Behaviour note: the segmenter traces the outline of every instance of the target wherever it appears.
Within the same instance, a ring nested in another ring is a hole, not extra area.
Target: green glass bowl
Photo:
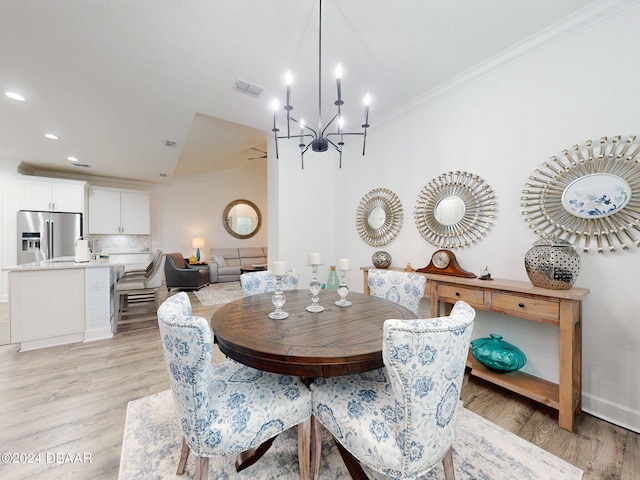
[[[503,336],[496,334],[490,334],[490,338],[480,338],[476,339],[471,342],[471,350],[473,357],[477,359],[482,365],[494,371],[502,373],[510,372],[518,370],[524,366],[527,360],[525,354],[517,347],[502,340]]]

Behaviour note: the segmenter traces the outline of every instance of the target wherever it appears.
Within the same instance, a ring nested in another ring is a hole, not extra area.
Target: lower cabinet
[[[11,338],[11,343],[22,343],[22,351],[51,346],[83,341],[85,328],[85,269],[61,269],[59,270],[45,270],[13,271],[9,273]]]
[[[116,269],[121,267],[105,265],[104,267],[47,269],[34,269],[9,272],[11,343],[21,343],[21,351],[25,351],[71,343],[103,339],[112,337],[111,320],[113,313],[113,286]]]

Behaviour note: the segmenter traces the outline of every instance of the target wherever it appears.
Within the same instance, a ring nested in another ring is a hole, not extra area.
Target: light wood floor
[[[112,480],[117,478],[127,402],[170,388],[155,318],[151,314],[148,321],[124,326],[114,339],[19,353],[17,345],[0,346],[0,453],[41,453],[41,462],[25,465],[0,463],[0,479],[21,480],[35,476],[40,479],[75,479]],[[573,434],[557,428],[555,411],[477,380],[465,378],[462,396],[465,407],[584,470],[584,480],[606,479],[635,480],[640,479],[640,446],[639,435],[583,413],[579,418]],[[87,453],[91,455],[91,464],[59,464],[49,462],[57,453],[74,455]],[[195,314],[209,318],[217,307],[205,307],[190,293]]]

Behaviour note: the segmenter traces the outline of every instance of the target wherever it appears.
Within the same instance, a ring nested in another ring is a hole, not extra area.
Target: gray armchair
[[[192,268],[184,259],[181,253],[171,253],[166,255],[166,260],[164,268],[167,291],[169,291],[173,288],[184,289],[199,289],[209,284],[209,272],[208,268],[197,268],[198,266]]]

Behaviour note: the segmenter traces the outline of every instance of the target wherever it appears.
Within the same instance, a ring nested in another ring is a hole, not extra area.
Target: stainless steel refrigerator
[[[22,264],[47,259],[75,255],[75,243],[82,234],[82,213],[65,213],[34,211],[19,211],[17,215],[17,230],[18,234],[17,245],[17,263]]]

